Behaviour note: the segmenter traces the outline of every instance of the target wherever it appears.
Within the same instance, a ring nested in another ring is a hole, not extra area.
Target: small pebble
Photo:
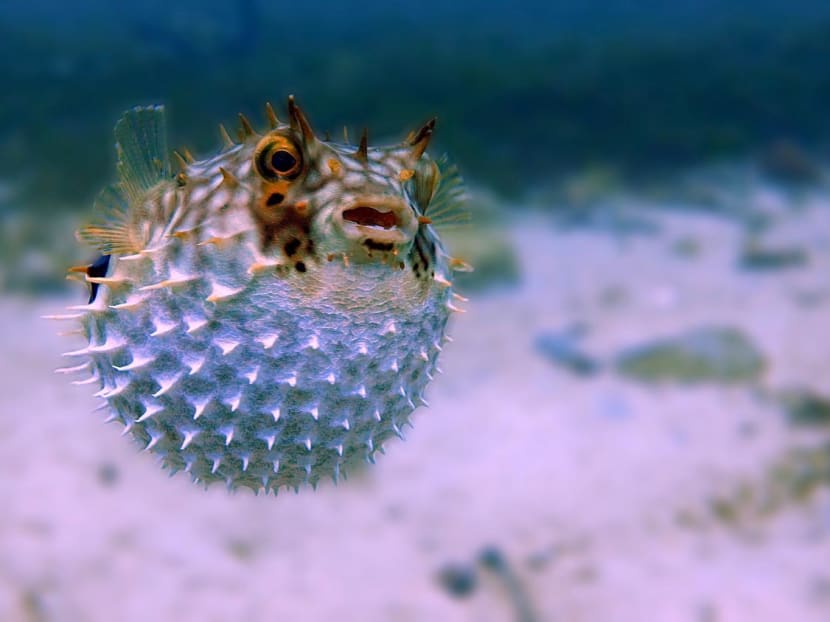
[[[507,561],[501,551],[495,547],[488,547],[483,549],[479,555],[479,561],[484,567],[495,572],[502,572],[507,570]]]
[[[537,336],[534,343],[536,351],[552,363],[557,365],[576,375],[584,377],[592,376],[600,371],[601,363],[590,355],[580,349],[577,343],[584,333],[584,329],[572,327],[558,332],[546,332]]]
[[[464,598],[470,596],[475,590],[477,586],[477,577],[474,569],[468,565],[462,564],[448,564],[438,572],[438,581],[443,588],[451,595],[458,598]]]
[[[111,463],[103,463],[98,466],[97,472],[98,480],[103,486],[110,487],[116,484],[119,478],[119,473],[117,467]]]

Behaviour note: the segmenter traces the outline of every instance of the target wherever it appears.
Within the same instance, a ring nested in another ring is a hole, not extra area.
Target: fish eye
[[[264,178],[269,181],[277,181],[284,178],[293,179],[299,175],[303,166],[303,160],[300,151],[291,139],[283,136],[270,136],[263,139],[256,148],[254,158],[257,171]]]

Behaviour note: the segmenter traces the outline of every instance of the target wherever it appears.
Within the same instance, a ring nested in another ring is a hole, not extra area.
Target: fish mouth
[[[344,221],[352,222],[360,226],[365,226],[385,229],[388,230],[398,225],[398,219],[396,214],[391,211],[386,212],[367,206],[362,205],[357,207],[351,208],[343,211],[342,216]]]
[[[367,196],[361,197],[342,207],[337,214],[336,220],[346,237],[371,249],[382,249],[388,246],[390,250],[395,246],[407,243],[413,238],[417,228],[417,221],[411,208],[402,198]]]

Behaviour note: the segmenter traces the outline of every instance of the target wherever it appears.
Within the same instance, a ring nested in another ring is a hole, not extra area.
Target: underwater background
[[[0,459],[0,621],[143,620],[656,620],[660,621],[827,620],[830,615],[830,183],[827,160],[830,137],[830,2],[815,0],[618,0],[307,3],[256,0],[119,3],[33,1],[0,3]],[[218,122],[232,127],[239,111],[263,125],[264,101],[280,106],[292,92],[320,131],[397,139],[435,114],[439,118],[432,154],[448,153],[467,179],[473,222],[444,232],[449,249],[477,267],[461,282],[470,310],[450,327],[454,339],[412,429],[374,466],[342,483],[275,498],[202,490],[181,477],[169,479],[103,422],[89,391],[52,374],[68,341],[40,316],[84,300],[85,292],[64,279],[66,267],[91,259],[72,232],[90,216],[93,197],[115,174],[112,128],[121,111],[139,104],[166,104],[172,146],[186,146],[200,158],[219,148]]]

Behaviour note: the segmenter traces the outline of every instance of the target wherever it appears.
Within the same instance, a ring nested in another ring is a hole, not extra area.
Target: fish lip
[[[335,214],[335,222],[348,238],[361,243],[368,241],[383,245],[388,244],[399,245],[407,243],[414,237],[418,225],[412,208],[402,198],[391,196],[374,196],[368,195],[360,197],[340,207]],[[376,223],[367,222],[373,219],[372,211],[376,212]]]

